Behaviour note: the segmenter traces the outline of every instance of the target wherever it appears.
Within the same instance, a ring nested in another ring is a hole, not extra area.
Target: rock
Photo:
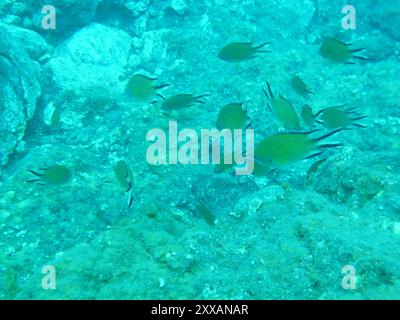
[[[186,12],[188,8],[188,6],[185,0],[171,0],[169,5],[176,13],[180,15],[184,15]]]
[[[368,7],[369,12],[370,16],[371,24],[378,26],[381,31],[386,34],[393,38],[394,41],[400,41],[400,23],[399,19],[400,11],[400,2],[391,2],[382,0],[378,0],[372,7]]]
[[[0,168],[8,162],[10,156],[16,149],[19,143],[24,137],[27,121],[32,118],[36,108],[37,99],[41,94],[41,87],[39,81],[40,67],[38,63],[31,60],[26,52],[9,28],[4,28],[0,27],[0,82],[2,85],[0,87],[0,132],[2,132],[0,139],[1,150],[0,155]]]
[[[257,1],[257,3],[253,0],[233,2],[229,3],[229,10],[226,10],[226,1],[218,0],[214,6],[209,7],[208,14],[213,21],[214,28],[220,31],[232,41],[241,39],[240,35],[259,33],[260,38],[255,40],[263,41],[268,41],[268,37],[273,37],[274,40],[278,39],[294,37],[302,37],[306,35],[307,28],[311,22],[315,12],[315,8],[314,1],[309,0],[293,1],[283,1],[277,0],[261,1]],[[230,23],[226,21],[235,21],[239,18],[247,22],[242,24]],[[293,21],[297,23],[290,23]]]
[[[128,60],[131,46],[131,39],[129,35],[123,31],[99,24],[92,24],[80,30],[67,40],[57,47],[52,57],[46,65],[52,73],[55,84],[58,88],[68,90],[81,89],[92,87],[117,88],[119,82],[119,78],[123,73]]]
[[[8,33],[12,35],[13,40],[17,42],[19,46],[23,48],[28,54],[30,58],[34,60],[38,60],[49,51],[49,47],[43,37],[42,37],[37,33],[31,30],[15,26],[11,26],[6,24],[0,23],[0,28],[4,30]]]
[[[394,175],[388,170],[387,166],[383,165],[385,159],[379,159],[377,155],[370,156],[370,159],[374,159],[372,163],[367,156],[348,152],[346,156],[340,155],[331,158],[326,163],[319,168],[313,180],[313,186],[314,190],[335,200],[344,203],[350,203],[359,207],[362,207],[372,200],[381,196],[388,188],[390,177]],[[354,168],[354,163],[359,164]],[[349,161],[350,154],[352,161]]]
[[[150,3],[150,0],[137,0],[131,1],[133,0],[129,1],[122,1],[122,3],[125,7],[131,11],[134,17],[136,17],[138,16],[146,10]]]

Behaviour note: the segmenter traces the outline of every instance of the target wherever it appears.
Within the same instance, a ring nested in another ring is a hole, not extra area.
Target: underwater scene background
[[[0,0],[0,299],[398,299],[400,295],[400,76],[400,1],[379,0],[360,1],[320,0],[159,0],[83,0],[36,1]],[[155,164],[146,162],[147,132],[158,127],[168,133],[169,121],[176,121],[180,128],[254,128],[256,155],[268,168],[253,175],[234,175],[232,166]],[[345,28],[342,20],[353,11],[341,11],[349,3],[356,11],[356,26]],[[222,107],[230,103],[241,107],[229,109],[222,115]],[[260,144],[268,136],[275,148]],[[287,133],[284,143],[275,139]],[[55,7],[56,17],[51,16],[51,6]]]

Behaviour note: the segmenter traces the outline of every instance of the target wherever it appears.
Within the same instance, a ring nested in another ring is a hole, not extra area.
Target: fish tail
[[[274,99],[274,97],[269,83],[267,82],[269,81],[265,81],[268,91],[268,92],[266,91],[264,87],[263,88],[264,93],[269,100]]]
[[[348,50],[353,53],[358,52],[365,50],[365,48],[360,48],[356,49],[354,49]]]
[[[352,56],[352,57],[357,59],[366,61],[371,60],[370,58],[361,56]]]
[[[162,85],[158,85],[153,87],[158,90],[159,89],[160,89],[170,86],[170,84],[164,84]]]
[[[29,169],[28,171],[37,176],[40,177],[43,175],[41,174],[40,174],[34,171]]]
[[[333,131],[318,138],[314,139],[314,141],[320,141],[325,139],[343,130],[343,128],[338,128],[340,129],[337,129]]]
[[[156,93],[157,96],[161,98],[165,101],[167,100],[164,96],[158,93]]]
[[[352,123],[352,125],[357,127],[364,128],[368,128],[364,125],[359,124],[355,123]]]
[[[130,182],[129,181],[127,189],[123,192],[127,192],[130,191],[132,187],[132,183]]]
[[[310,155],[303,159],[307,160],[305,159],[311,159],[320,155],[324,152],[320,151],[316,153]]]
[[[298,133],[306,134],[306,135],[314,133],[319,131],[322,130],[318,128],[316,129],[305,132],[300,132]]]
[[[361,120],[362,119],[367,118],[367,116],[361,116],[356,118],[350,119],[353,121]]]
[[[208,94],[205,94],[194,97],[194,100],[196,100],[200,99],[204,97],[207,97],[211,95],[211,93],[206,93]],[[200,102],[202,101],[197,101]]]
[[[320,115],[320,114],[324,112],[324,109],[321,109],[321,110],[317,112],[314,116],[316,117]]]
[[[323,144],[318,146],[318,148],[332,148],[341,147],[344,145],[340,143],[332,143],[330,144]]]
[[[253,48],[255,49],[256,49],[256,50],[261,48],[271,43],[269,42],[265,42]],[[271,52],[269,51],[264,51],[267,52]],[[258,52],[260,52],[259,50]]]
[[[128,200],[128,208],[131,208],[133,204],[133,199],[134,201],[132,190],[130,193],[129,191]]]

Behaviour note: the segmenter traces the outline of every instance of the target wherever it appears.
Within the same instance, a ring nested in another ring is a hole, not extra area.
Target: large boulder
[[[19,143],[24,137],[27,121],[33,117],[36,107],[37,100],[41,93],[41,87],[39,82],[40,72],[40,65],[31,59],[13,32],[14,29],[0,27],[0,133],[1,131],[0,140],[0,168],[7,163],[10,156],[16,149]]]
[[[31,30],[11,25],[0,23],[0,28],[12,36],[14,42],[16,42],[18,46],[23,48],[32,60],[39,60],[48,53],[49,53],[50,49],[47,43],[44,38],[37,33]]]
[[[131,46],[131,39],[129,35],[123,31],[117,29],[94,23],[78,31],[70,38],[58,46],[55,51],[47,66],[53,74],[53,79],[57,88],[64,90],[71,90],[95,87],[113,88],[118,86],[120,76],[123,75],[124,69],[127,63]]]

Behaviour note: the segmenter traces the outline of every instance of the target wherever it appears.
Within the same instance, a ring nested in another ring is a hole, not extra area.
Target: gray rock
[[[7,163],[10,156],[15,150],[19,143],[24,137],[27,121],[31,119],[35,111],[37,99],[41,93],[41,89],[39,79],[40,67],[38,63],[31,60],[23,47],[21,47],[8,28],[0,28],[0,84],[0,123],[0,143],[1,147],[0,158],[0,167]]]
[[[9,34],[12,35],[13,40],[21,47],[25,50],[31,59],[36,60],[40,59],[44,55],[49,52],[49,47],[43,37],[42,37],[37,33],[31,30],[23,28],[0,23],[0,28],[4,30]]]
[[[99,24],[92,24],[76,32],[73,36],[57,47],[52,58],[46,65],[52,73],[55,84],[59,89],[72,90],[93,87],[116,88],[119,83],[119,78],[123,73],[128,60],[131,44],[131,39],[129,35],[123,31]]]

